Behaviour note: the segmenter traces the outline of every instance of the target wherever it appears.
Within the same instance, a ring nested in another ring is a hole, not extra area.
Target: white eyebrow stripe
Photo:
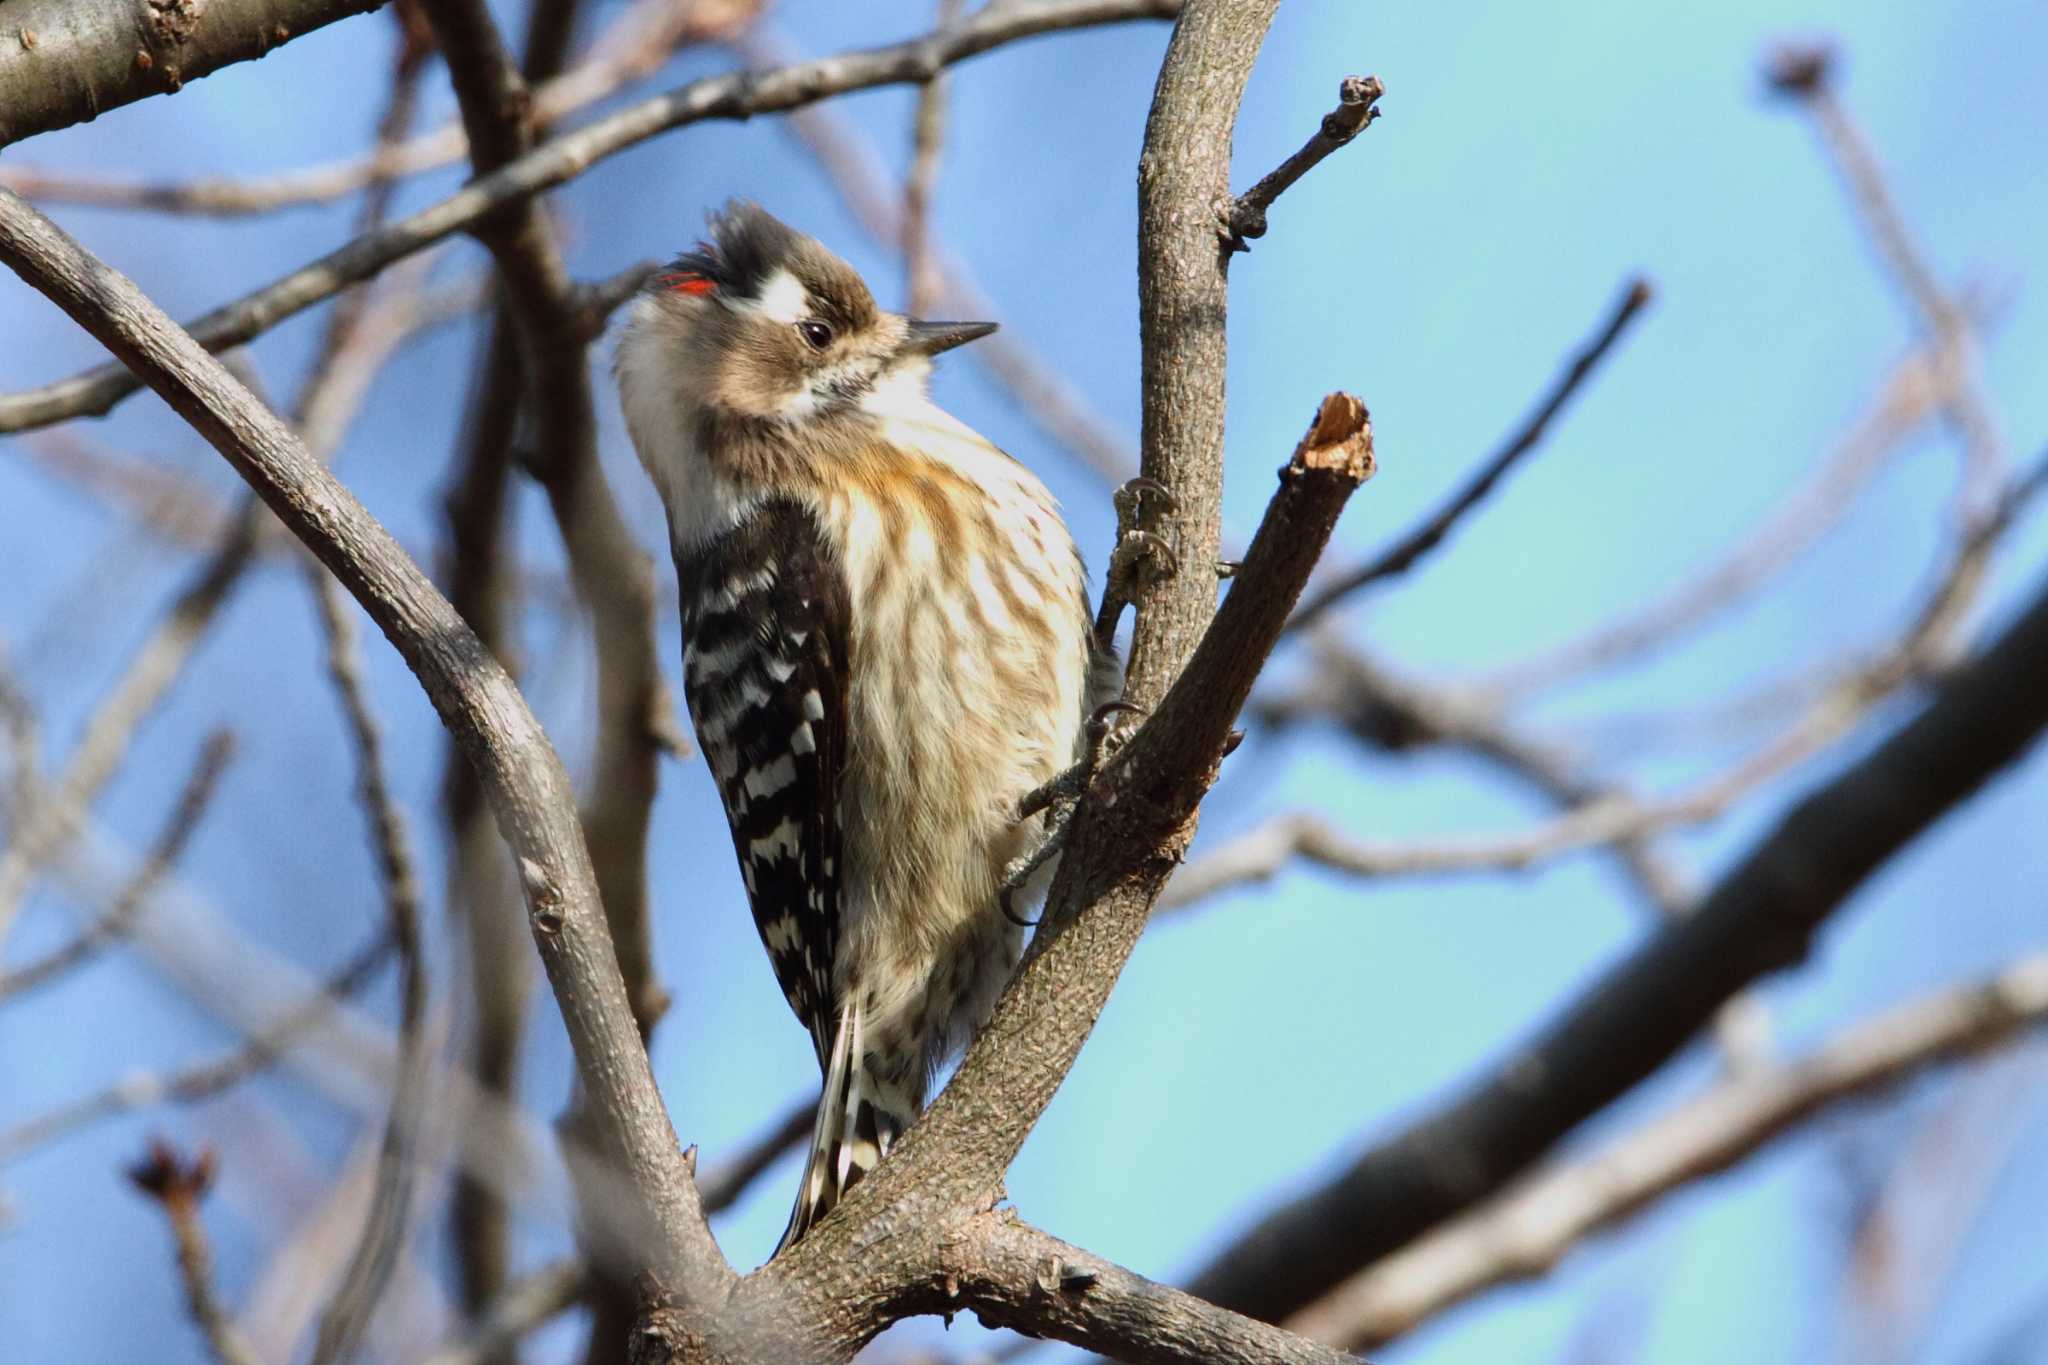
[[[777,268],[762,285],[758,298],[737,301],[736,306],[776,322],[792,324],[812,315],[815,311],[804,285],[786,268]]]

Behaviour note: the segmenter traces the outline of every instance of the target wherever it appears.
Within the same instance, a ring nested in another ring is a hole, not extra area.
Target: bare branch
[[[150,715],[189,661],[200,639],[238,580],[251,555],[261,511],[253,502],[245,505],[214,554],[179,593],[86,724],[65,771],[15,825],[11,841],[0,853],[0,942],[4,942],[8,928],[38,868],[68,839],[127,753],[136,728]]]
[[[1551,422],[1587,380],[1653,296],[1648,281],[1639,277],[1628,283],[1599,333],[1575,354],[1542,402],[1512,437],[1441,506],[1416,527],[1370,561],[1344,573],[1312,594],[1289,623],[1290,632],[1313,623],[1343,598],[1367,586],[1405,573],[1443,541],[1459,520],[1480,503],[1516,463],[1541,442]]]
[[[387,932],[380,932],[366,948],[360,950],[296,1008],[285,1013],[273,1026],[216,1059],[188,1067],[167,1076],[145,1073],[130,1076],[106,1088],[0,1132],[0,1167],[103,1119],[159,1104],[192,1104],[215,1097],[271,1065],[305,1033],[320,1023],[341,999],[361,987],[389,956],[394,948]]]
[[[605,1146],[644,1201],[642,1237],[655,1270],[691,1286],[722,1269],[645,1058],[617,968],[565,771],[516,690],[453,610],[377,523],[306,451],[293,434],[126,280],[96,260],[11,192],[0,190],[0,257],[140,373],[239,470],[367,608],[425,685],[439,713],[483,772],[504,833],[518,855],[537,945],[550,974]]]
[[[468,155],[468,139],[459,121],[361,156],[264,177],[198,179],[187,181],[129,180],[26,165],[0,166],[0,183],[33,200],[211,216],[243,216],[322,202],[461,161]],[[565,74],[527,72],[529,80],[549,76],[533,90],[532,107],[536,123],[551,124],[654,73],[679,47],[731,38],[759,9],[761,0],[696,0],[688,5],[669,0],[638,0],[593,45],[587,58]]]
[[[2048,722],[2048,585],[1992,643],[1942,681],[1921,713],[1862,758],[1809,793],[1711,891],[1692,914],[1671,924],[1617,965],[1501,1067],[1439,1111],[1367,1153],[1334,1180],[1285,1204],[1218,1256],[1190,1288],[1204,1298],[1267,1320],[1285,1320],[1345,1277],[1494,1192],[1582,1120],[1634,1086],[1675,1054],[1729,997],[1759,978],[1801,960],[1814,933],[1878,867],[2028,749]]]
[[[523,924],[515,868],[490,818],[480,777],[451,739],[442,778],[442,805],[452,851],[446,870],[446,901],[465,931],[472,1020],[468,1041],[469,1066],[486,1095],[510,1102],[516,1093],[521,1051],[535,974]],[[511,450],[519,417],[520,357],[513,321],[495,311],[476,359],[454,476],[442,500],[449,550],[445,576],[452,604],[516,681],[523,665],[508,600],[517,540],[510,533]],[[464,1169],[458,1172],[451,1211],[461,1301],[471,1313],[481,1313],[503,1291],[509,1258],[507,1205],[493,1185]]]
[[[424,1365],[483,1365],[509,1349],[523,1335],[588,1297],[597,1284],[580,1258],[555,1263],[504,1288],[486,1306],[471,1338],[437,1352]],[[772,1163],[804,1141],[811,1133],[816,1101],[808,1096],[736,1155],[700,1176],[699,1188],[707,1216],[730,1207]]]
[[[636,1019],[645,1038],[667,1002],[654,974],[646,877],[647,834],[657,776],[656,717],[668,704],[654,650],[652,564],[625,526],[599,464],[587,351],[591,334],[579,327],[579,310],[552,227],[537,201],[528,199],[482,234],[498,265],[521,337],[529,410],[535,421],[536,450],[529,467],[548,493],[580,598],[591,612],[598,660],[599,699],[595,770],[582,820],[602,902]],[[479,173],[487,173],[531,149],[525,86],[481,0],[423,0],[447,60]]]
[[[160,833],[137,873],[127,881],[113,904],[76,937],[38,959],[0,975],[0,1004],[19,994],[43,985],[83,962],[128,932],[137,913],[165,874],[175,865],[211,804],[220,777],[233,750],[232,732],[216,729],[208,737]]]
[[[1835,94],[1833,53],[1819,47],[1783,50],[1766,62],[1766,77],[1777,92],[1791,97],[1812,118],[1885,269],[1915,313],[1944,372],[1947,413],[1962,439],[1964,459],[1963,508],[1965,516],[1980,512],[2004,476],[2005,441],[1979,382],[1975,339],[1968,314],[1941,287],[1898,206],[1867,136]]]
[[[1324,117],[1316,133],[1298,150],[1244,194],[1228,200],[1223,208],[1224,229],[1232,250],[1249,251],[1247,240],[1262,237],[1267,229],[1267,213],[1274,201],[1319,162],[1351,141],[1380,116],[1376,103],[1385,91],[1377,76],[1351,76],[1341,80],[1338,106]]]
[[[433,1353],[421,1365],[486,1365],[505,1356],[523,1337],[584,1300],[590,1291],[590,1280],[584,1265],[578,1260],[558,1261],[509,1285],[492,1303],[470,1335]]]
[[[308,568],[327,642],[329,670],[344,710],[356,756],[360,800],[370,827],[384,890],[390,936],[401,962],[399,1064],[377,1159],[377,1175],[359,1241],[321,1323],[313,1359],[324,1364],[348,1359],[357,1345],[398,1256],[410,1213],[421,1126],[428,1108],[429,1053],[426,1032],[427,983],[419,886],[404,820],[390,792],[383,759],[381,729],[371,709],[349,618],[337,584],[318,567]]]
[[[1914,1002],[1845,1031],[1804,1059],[1724,1083],[1592,1156],[1542,1172],[1363,1271],[1289,1319],[1290,1329],[1353,1351],[1373,1348],[1485,1289],[1542,1274],[1587,1237],[1683,1186],[1725,1170],[1804,1122],[1821,1109],[1893,1085],[1933,1065],[1961,1059],[2012,1039],[2048,1019],[2048,954],[2019,961],[1988,980]]]
[[[1356,1365],[1350,1357],[1303,1337],[1225,1311],[1185,1293],[1151,1281],[1069,1245],[1025,1223],[1006,1209],[980,1215],[959,1245],[958,1263],[945,1266],[940,1287],[958,1306],[971,1308],[986,1327],[1005,1327],[1082,1346],[1137,1365]]]
[[[599,161],[670,129],[712,119],[738,119],[781,111],[853,90],[923,81],[952,63],[1042,33],[1173,14],[1175,0],[1023,0],[977,12],[951,31],[891,46],[809,61],[771,72],[731,73],[699,80],[627,107],[570,133],[559,135],[424,210],[358,238],[289,275],[193,321],[187,329],[204,348],[217,351],[245,343],[306,308],[455,232],[474,229],[501,209],[574,179]],[[120,367],[105,366],[41,388],[0,397],[0,434],[40,426],[71,417],[103,414],[139,385]]]
[[[170,1223],[177,1249],[176,1260],[191,1315],[200,1328],[218,1365],[261,1365],[251,1348],[240,1335],[214,1287],[211,1247],[199,1217],[199,1203],[210,1186],[215,1169],[212,1153],[204,1151],[189,1161],[162,1140],[155,1141],[147,1157],[127,1172],[132,1183],[161,1207]]]
[[[1639,807],[1639,799],[1624,786],[1597,777],[1568,753],[1519,732],[1508,719],[1450,688],[1425,685],[1402,678],[1360,651],[1327,637],[1317,639],[1318,670],[1303,692],[1258,706],[1263,722],[1284,725],[1304,713],[1333,715],[1360,741],[1394,754],[1439,744],[1472,755],[1529,786],[1566,811]],[[1651,834],[1624,834],[1611,845],[1617,863],[1651,909],[1664,918],[1686,914],[1696,899],[1689,878],[1658,849]],[[1761,1001],[1744,995],[1731,1000],[1716,1019],[1715,1034],[1731,1069],[1742,1070],[1764,1061],[1769,1023]],[[1199,861],[1190,871],[1197,879],[1184,886],[1178,877],[1161,897],[1161,908],[1186,905],[1229,882]]]
[[[1803,487],[1780,499],[1772,516],[1720,559],[1656,601],[1561,644],[1493,672],[1481,684],[1496,695],[1528,699],[1570,680],[1645,658],[1739,603],[1799,557],[1847,515],[1858,491],[1874,477],[1920,423],[1944,404],[1950,390],[1943,366],[1928,352],[1915,352],[1896,365],[1879,392]]]
[[[0,43],[0,148],[33,135],[74,124],[151,95],[169,93],[224,66],[258,58],[287,41],[344,18],[378,8],[384,0],[211,0],[207,3],[153,6],[139,17],[134,5],[106,0],[11,0],[7,8],[5,41]]]
[[[928,317],[937,305],[945,283],[932,253],[930,203],[941,159],[946,113],[946,81],[942,74],[921,85],[913,122],[911,169],[904,185],[901,242],[905,263],[907,308],[912,317]],[[942,31],[957,22],[962,0],[940,0],[934,27]]]

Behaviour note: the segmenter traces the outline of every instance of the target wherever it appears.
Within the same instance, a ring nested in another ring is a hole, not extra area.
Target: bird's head
[[[677,258],[651,280],[620,346],[620,378],[629,391],[638,384],[657,383],[674,399],[700,412],[799,424],[855,408],[888,384],[923,381],[932,356],[995,330],[992,323],[920,322],[878,307],[862,278],[841,258],[752,203],[735,202],[712,217],[709,239]]]

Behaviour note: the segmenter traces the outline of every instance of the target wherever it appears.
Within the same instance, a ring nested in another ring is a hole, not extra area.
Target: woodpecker
[[[721,794],[757,928],[789,1005],[810,1034],[824,1081],[807,1166],[779,1252],[799,1239],[880,1161],[922,1108],[934,1073],[985,1021],[1020,952],[1021,927],[999,895],[1006,870],[1046,835],[1041,818],[1018,819],[1020,800],[1086,756],[1085,718],[1113,689],[1113,666],[1092,630],[1084,566],[1051,494],[1027,468],[932,403],[925,390],[934,356],[994,331],[994,323],[922,322],[879,308],[857,272],[818,242],[744,201],[713,215],[708,239],[658,273],[631,307],[615,358],[623,409],[638,455],[664,501],[680,593],[685,695],[699,742]]]

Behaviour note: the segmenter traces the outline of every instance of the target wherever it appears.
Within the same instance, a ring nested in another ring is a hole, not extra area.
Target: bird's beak
[[[933,356],[995,332],[998,325],[992,322],[933,322],[910,320],[907,324],[907,335],[901,353]]]

